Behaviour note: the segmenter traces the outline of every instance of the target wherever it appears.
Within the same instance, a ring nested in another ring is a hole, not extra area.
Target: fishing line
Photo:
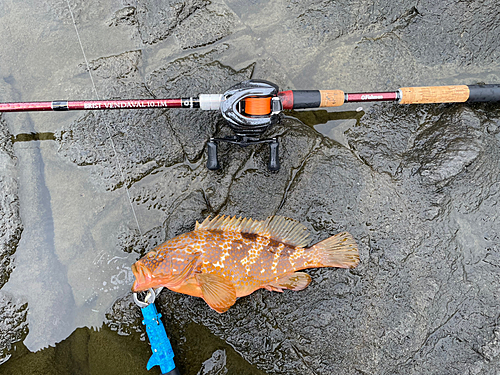
[[[129,203],[136,223],[138,229],[141,236],[143,235],[138,220],[133,204],[123,169],[120,163],[116,149],[108,123],[104,119],[104,124],[109,137],[118,169],[121,175],[122,180],[124,184]],[[91,72],[90,65],[87,58],[83,45],[76,23],[75,18],[70,5],[69,0],[66,1],[71,17],[78,41],[83,55],[87,70],[89,74],[94,92],[97,100],[101,100],[100,99],[93,76]]]
[[[160,287],[155,290],[151,289],[149,293],[145,296],[145,303],[141,305],[137,298],[137,293],[134,293],[134,299],[141,308],[145,320],[157,322],[148,328],[147,331],[153,330],[156,334],[152,336],[148,335],[152,348],[154,348],[153,355],[148,363],[148,367],[151,364],[160,366],[161,370],[167,369],[169,374],[179,374],[173,361],[174,354],[163,325],[158,324],[161,314],[157,313],[154,303],[155,297],[162,291],[163,287]],[[123,169],[120,163],[116,149],[108,123],[104,120],[105,127],[109,137],[118,169],[119,169],[121,176],[135,221],[141,237],[143,236],[132,200]],[[75,18],[70,5],[69,0],[65,0],[67,4],[75,30],[77,37],[92,84],[93,90],[97,99],[100,100],[95,83],[76,23]],[[151,361],[159,349],[162,355],[161,360],[155,359],[156,363]],[[160,341],[151,341],[152,339]]]

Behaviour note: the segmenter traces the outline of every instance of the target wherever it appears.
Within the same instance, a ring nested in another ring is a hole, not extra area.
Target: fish
[[[194,230],[175,237],[156,247],[132,265],[132,271],[135,277],[132,292],[139,292],[154,288],[165,287],[175,292],[202,298],[211,308],[219,313],[226,312],[241,297],[247,296],[261,288],[278,292],[285,290],[299,291],[307,287],[311,281],[310,275],[300,271],[305,269],[323,267],[354,268],[359,264],[359,252],[354,238],[347,232],[342,232],[321,241],[309,247],[309,233],[306,227],[298,221],[282,216],[271,216],[264,220],[256,220],[233,216],[218,215],[212,219],[208,216],[201,224],[197,222]]]

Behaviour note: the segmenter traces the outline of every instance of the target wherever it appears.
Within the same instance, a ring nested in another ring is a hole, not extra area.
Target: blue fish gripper
[[[144,319],[142,323],[146,326],[146,332],[148,336],[153,354],[150,358],[147,364],[147,370],[149,370],[156,365],[160,366],[161,371],[163,375],[180,375],[173,360],[174,356],[173,349],[167,336],[165,328],[161,320],[161,314],[157,312],[156,307],[154,303],[151,303],[141,309]]]

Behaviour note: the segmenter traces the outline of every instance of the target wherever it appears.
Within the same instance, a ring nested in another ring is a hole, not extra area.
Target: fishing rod
[[[170,99],[95,100],[77,101],[59,101],[0,103],[0,112],[52,111],[129,109],[174,108],[197,108],[203,110],[219,110],[235,134],[231,137],[221,138],[211,138],[207,143],[208,158],[206,167],[211,170],[221,169],[217,156],[217,144],[222,141],[244,147],[255,144],[268,143],[270,147],[269,170],[276,171],[280,168],[277,138],[261,139],[260,137],[268,128],[277,123],[283,110],[320,108],[341,106],[345,103],[392,101],[405,104],[496,102],[500,101],[500,84],[455,85],[447,86],[403,87],[395,91],[385,92],[346,93],[340,90],[295,90],[279,91],[278,86],[268,81],[251,79],[237,84],[222,94],[201,94],[197,97],[189,97]]]

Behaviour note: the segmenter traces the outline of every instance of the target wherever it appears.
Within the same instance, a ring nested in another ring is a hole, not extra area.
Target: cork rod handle
[[[406,87],[400,88],[401,99],[399,103],[402,104],[414,104],[437,103],[467,102],[469,96],[469,87],[465,85],[460,85],[456,86],[437,86],[415,87]]]

